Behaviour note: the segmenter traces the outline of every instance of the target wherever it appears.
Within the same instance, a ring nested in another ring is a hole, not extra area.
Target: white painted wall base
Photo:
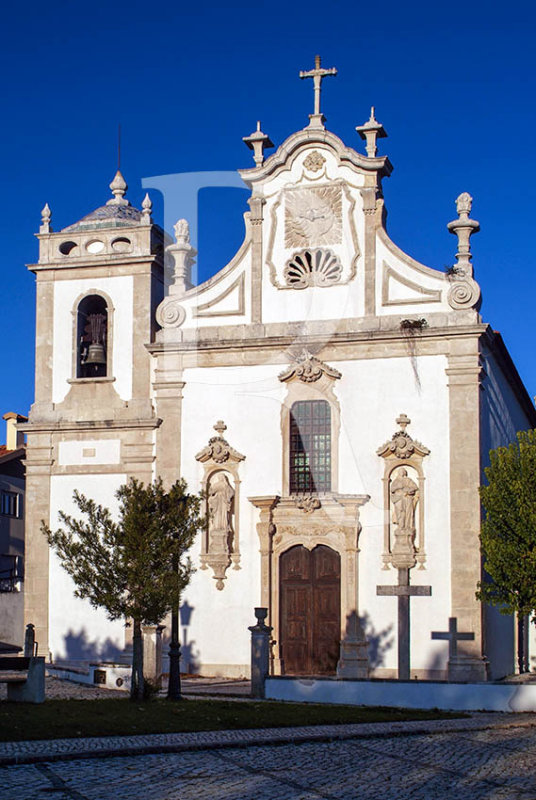
[[[126,691],[130,691],[131,677],[131,669],[130,665],[104,663],[106,664],[90,664],[87,670],[77,669],[71,669],[67,667],[55,667],[47,665],[46,669],[48,675],[62,679],[70,682],[106,688]],[[96,683],[94,676],[95,670],[99,670],[105,673],[106,683]]]
[[[280,678],[273,677],[266,680],[266,699],[305,702],[375,706],[400,707],[424,709],[438,708],[444,710],[521,712],[536,711],[536,683],[478,683],[470,684],[438,682],[361,681],[320,679]]]

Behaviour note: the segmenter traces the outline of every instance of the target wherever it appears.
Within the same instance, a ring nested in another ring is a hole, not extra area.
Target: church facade
[[[387,236],[382,185],[393,169],[387,157],[378,155],[378,140],[386,133],[373,114],[357,131],[366,144],[362,154],[326,129],[320,109],[320,82],[328,73],[318,62],[312,71],[316,103],[308,124],[266,157],[270,141],[260,128],[244,140],[253,153],[254,167],[239,172],[251,191],[243,244],[229,264],[200,286],[190,284],[195,254],[185,219],[177,222],[174,242],[152,221],[149,197],[137,211],[125,197],[126,183],[118,171],[108,203],[60,232],[52,232],[48,205],[43,212],[38,263],[33,265],[37,289],[36,396],[27,425],[26,621],[34,623],[41,651],[55,659],[115,658],[124,649],[127,630],[73,595],[73,586],[40,533],[41,519],[56,527],[59,509],[71,513],[75,488],[113,509],[116,489],[131,475],[147,483],[160,475],[167,484],[185,476],[191,492],[205,491],[209,523],[190,554],[196,568],[180,611],[184,669],[205,674],[237,676],[249,674],[249,631],[255,606],[265,606],[273,629],[272,670],[277,674],[395,677],[400,671],[402,638],[410,677],[480,680],[514,672],[515,628],[513,620],[477,603],[474,590],[482,575],[479,536],[481,513],[478,491],[489,449],[514,440],[516,431],[536,426],[535,410],[501,339],[479,315],[480,289],[473,276],[469,238],[479,227],[471,217],[471,197],[463,192],[456,201],[457,215],[448,227],[458,240],[455,266],[445,272],[427,267],[400,250]],[[431,633],[448,629],[450,617],[472,638],[459,643],[456,657]]]

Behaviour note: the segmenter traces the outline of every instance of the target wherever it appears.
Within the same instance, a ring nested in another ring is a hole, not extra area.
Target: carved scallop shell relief
[[[284,276],[287,286],[296,289],[303,289],[314,286],[319,287],[327,287],[339,283],[341,279],[342,267],[340,260],[331,250],[318,248],[311,250],[304,250],[293,255],[284,268]]]
[[[342,239],[342,191],[340,186],[325,186],[312,188],[291,189],[286,192],[285,201],[285,248],[305,247],[313,245],[339,244]]]

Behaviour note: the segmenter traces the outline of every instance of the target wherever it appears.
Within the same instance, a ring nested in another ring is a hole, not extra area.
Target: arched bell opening
[[[105,299],[99,295],[88,295],[80,301],[77,311],[77,365],[76,378],[91,378],[108,377],[108,307]]]

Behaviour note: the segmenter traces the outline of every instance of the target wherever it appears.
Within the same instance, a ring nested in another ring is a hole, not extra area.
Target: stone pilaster
[[[159,357],[153,385],[155,393],[156,414],[163,421],[156,433],[156,474],[161,478],[168,489],[181,475],[181,427],[183,391],[185,384],[181,379],[182,375],[178,356],[171,354],[161,353]]]
[[[479,537],[481,518],[481,511],[478,490],[481,478],[480,461],[480,389],[481,369],[477,336],[452,339],[447,370],[449,393],[450,473],[451,575],[451,616],[456,617],[460,628],[474,634],[474,641],[466,641],[460,645],[455,663],[449,663],[449,681],[479,681],[487,679],[487,663],[483,651],[483,610],[475,595],[477,584],[481,577],[481,562]]]
[[[360,191],[363,199],[364,222],[365,226],[364,241],[364,316],[374,316],[376,311],[376,243],[377,209],[377,177],[374,173],[365,176],[365,187]]]
[[[152,305],[151,301],[153,278],[151,270],[152,266],[149,262],[145,271],[134,274],[133,279],[133,304],[132,353],[133,357],[132,370],[132,397],[129,403],[130,407],[134,406],[136,410],[136,416],[141,419],[150,419],[153,415],[150,399],[150,388],[151,358],[146,347],[146,343],[151,341],[151,325]]]
[[[250,215],[250,220],[252,228],[252,273],[251,277],[252,289],[251,306],[252,304],[251,319],[252,323],[260,323],[262,320],[262,277],[263,243],[262,227],[263,217],[263,206],[266,201],[262,197],[253,195],[248,201],[251,210]]]
[[[52,280],[48,280],[40,273],[36,282],[36,338],[35,367],[35,399],[32,408],[32,415],[39,415],[39,411],[44,405],[48,409],[52,408],[52,371],[53,349],[53,328],[51,321],[54,317],[54,284]]]
[[[25,531],[24,625],[31,623],[35,626],[35,638],[38,645],[38,654],[48,658],[49,650],[49,547],[46,539],[40,530],[43,519],[48,525],[50,520],[50,471],[53,463],[52,454],[51,437],[46,434],[29,436],[26,452]]]
[[[256,526],[260,544],[261,566],[260,606],[268,609],[268,624],[273,628],[275,616],[272,606],[272,585],[273,581],[272,570],[272,539],[275,528],[273,521],[273,511],[279,500],[279,496],[265,496],[263,497],[248,497],[249,501],[260,510],[260,519]],[[281,675],[281,660],[276,657],[271,657],[271,674]]]

